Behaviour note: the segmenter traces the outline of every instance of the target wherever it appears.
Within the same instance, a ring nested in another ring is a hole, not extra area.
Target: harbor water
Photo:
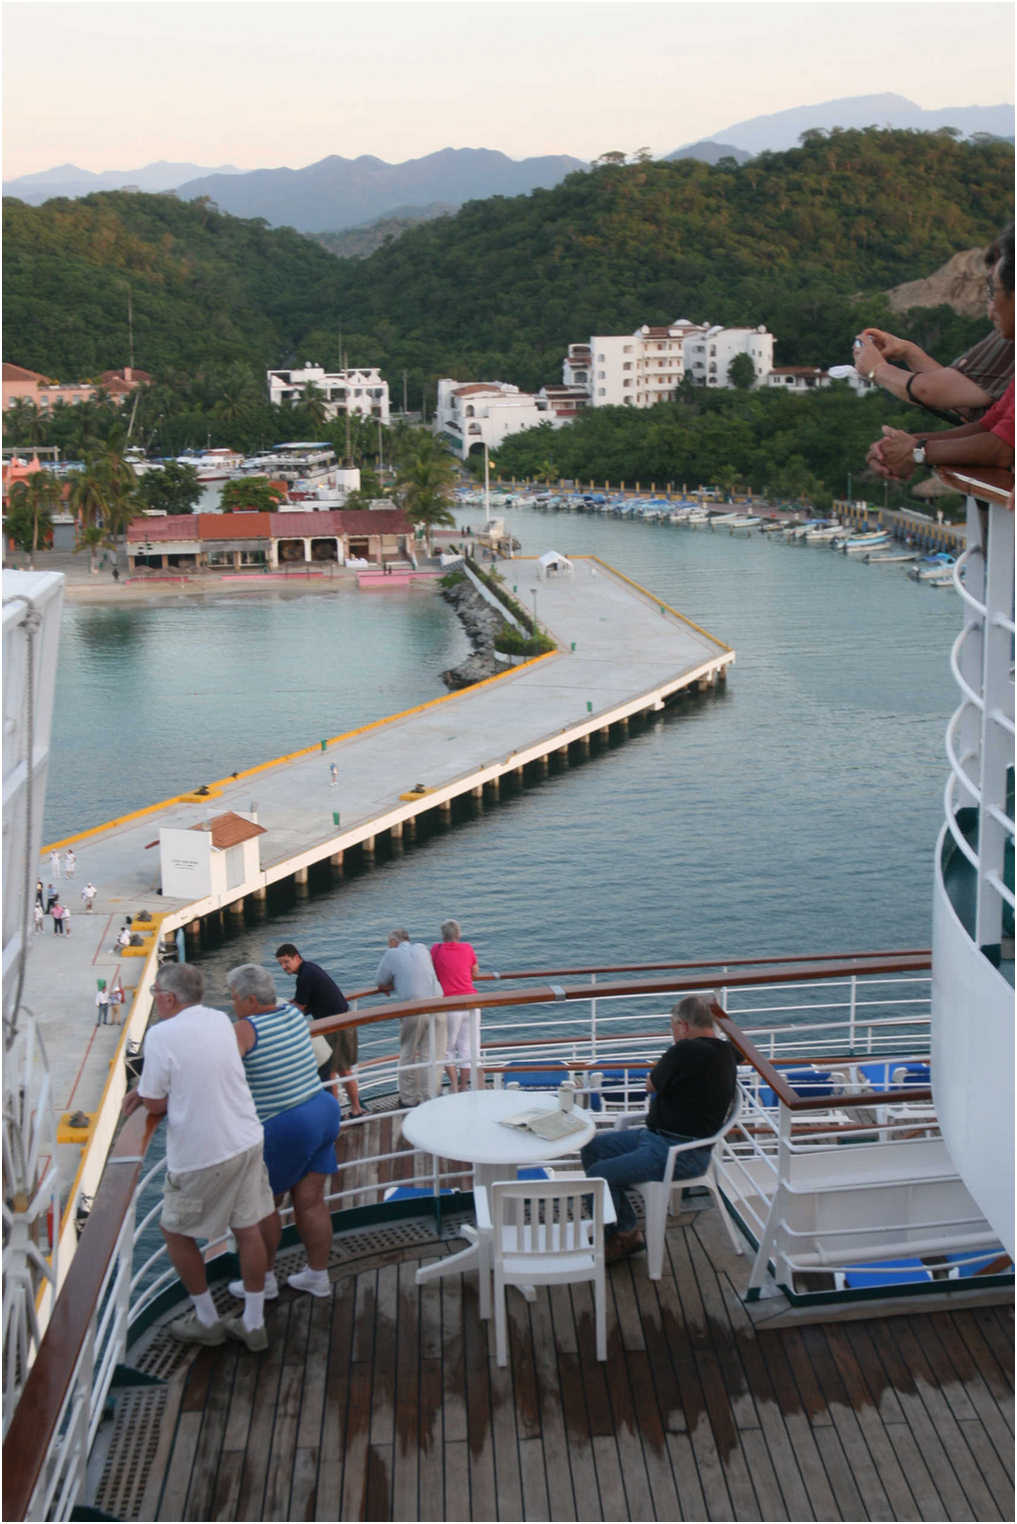
[[[944,726],[954,700],[947,657],[960,620],[956,594],[911,583],[900,566],[867,566],[830,550],[665,526],[509,508],[505,522],[527,553],[595,553],[737,650],[726,691],[686,701],[625,741],[492,804],[246,929],[204,957],[212,1002],[225,1005],[223,974],[242,960],[271,962],[276,944],[290,939],[349,988],[370,985],[390,927],[403,924],[419,940],[436,941],[442,919],[455,916],[485,969],[840,951],[928,945],[933,847],[941,814]],[[454,617],[432,587],[371,593],[260,595],[124,608],[69,605],[64,617],[46,829],[51,840],[444,692],[438,673],[464,655],[465,641]],[[87,840],[79,847],[79,872],[88,873]]]

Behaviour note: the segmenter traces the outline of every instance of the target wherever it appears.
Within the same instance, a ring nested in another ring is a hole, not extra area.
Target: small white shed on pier
[[[260,851],[258,839],[265,829],[251,817],[227,811],[209,821],[185,828],[162,828],[159,834],[162,894],[169,897],[194,900],[220,894],[254,882],[260,871]]]
[[[539,576],[543,579],[554,576],[572,575],[574,570],[573,563],[561,553],[550,549],[539,557]]]

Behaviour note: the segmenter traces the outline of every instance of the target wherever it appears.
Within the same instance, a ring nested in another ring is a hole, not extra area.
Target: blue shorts
[[[273,1116],[264,1123],[264,1158],[273,1195],[281,1195],[310,1173],[332,1174],[337,1168],[335,1141],[339,1133],[341,1114],[339,1103],[331,1092],[321,1090],[305,1102]]]

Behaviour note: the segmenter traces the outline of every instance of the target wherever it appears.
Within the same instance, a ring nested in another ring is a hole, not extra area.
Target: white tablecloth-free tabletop
[[[462,1091],[420,1104],[403,1117],[402,1135],[414,1147],[439,1157],[474,1164],[474,1185],[488,1187],[496,1181],[515,1178],[516,1170],[575,1152],[591,1139],[597,1129],[589,1113],[576,1108],[576,1116],[584,1122],[583,1129],[556,1141],[545,1140],[528,1131],[503,1125],[502,1119],[532,1109],[555,1111],[558,1106],[558,1095],[517,1090]],[[461,1232],[471,1241],[465,1250],[422,1267],[416,1273],[417,1285],[468,1269],[481,1269],[476,1230],[466,1225]],[[489,1317],[490,1301],[486,1275],[481,1274],[480,1316]]]
[[[574,1107],[572,1113],[584,1122],[584,1128],[558,1140],[545,1140],[524,1129],[506,1127],[502,1119],[533,1109],[555,1111],[558,1106],[557,1095],[523,1090],[470,1090],[430,1100],[414,1108],[405,1116],[402,1125],[403,1137],[415,1147],[441,1158],[473,1163],[475,1183],[485,1185],[500,1179],[514,1178],[515,1170],[576,1152],[595,1135],[595,1125],[589,1113]]]

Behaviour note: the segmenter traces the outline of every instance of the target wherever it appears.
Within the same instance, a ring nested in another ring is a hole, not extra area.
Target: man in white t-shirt
[[[126,1095],[123,1110],[128,1116],[142,1103],[153,1116],[167,1115],[166,1172],[161,1227],[170,1258],[194,1303],[194,1311],[169,1326],[172,1336],[184,1342],[218,1346],[230,1335],[254,1351],[268,1348],[264,1317],[265,1246],[258,1224],[275,1210],[263,1157],[263,1132],[245,1076],[232,1024],[224,1012],[201,1005],[203,978],[198,968],[185,964],[167,964],[159,970],[152,990],[159,1022],[146,1034],[142,1075],[137,1088]],[[208,1288],[204,1260],[196,1240],[222,1238],[230,1230],[235,1237],[246,1301],[243,1316],[220,1319]]]
[[[437,1094],[441,1080],[441,1069],[446,1047],[446,1017],[443,1012],[432,1017],[425,1015],[411,1015],[401,1018],[398,1082],[401,1105],[411,1107]],[[412,943],[406,930],[398,927],[388,935],[388,949],[379,963],[375,983],[381,991],[394,993],[397,1000],[406,1001],[442,998],[442,989],[435,973],[428,948],[423,943]],[[430,1028],[433,1020],[433,1048]]]

